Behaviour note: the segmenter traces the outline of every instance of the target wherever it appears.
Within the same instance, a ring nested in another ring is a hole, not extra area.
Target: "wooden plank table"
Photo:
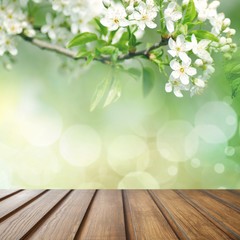
[[[186,240],[223,240],[240,239],[240,192],[231,190],[149,190],[30,190],[0,190],[0,240],[18,240],[23,239],[46,240],[166,240],[183,239]]]

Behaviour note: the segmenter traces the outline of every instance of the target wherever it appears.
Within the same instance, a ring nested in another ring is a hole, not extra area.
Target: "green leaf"
[[[231,61],[229,63],[225,65],[225,70],[227,79],[231,81],[235,80],[236,78],[240,78],[240,64],[239,62]]]
[[[99,32],[103,35],[106,36],[108,33],[108,28],[102,25],[99,19],[97,18],[94,19],[99,28]]]
[[[142,74],[140,70],[136,68],[128,68],[130,69],[126,69],[126,71],[130,76],[136,80],[142,79],[141,78],[141,76]]]
[[[135,47],[137,44],[137,39],[135,35],[135,34],[132,33],[130,36],[129,41],[129,46],[131,47]]]
[[[90,64],[94,59],[95,55],[94,57],[94,53],[93,55],[92,53],[88,55],[87,58],[86,65]]]
[[[111,78],[107,77],[106,79],[99,84],[93,96],[92,102],[91,104],[90,111],[93,111],[99,104],[103,98],[106,92],[109,88],[111,82]]]
[[[100,103],[100,102],[104,100],[104,104],[103,107],[106,107],[112,103],[117,101],[120,98],[121,94],[121,88],[120,81],[113,76],[109,77],[100,83],[95,92],[93,98],[92,103],[90,109],[90,111],[93,111]],[[105,97],[105,101],[104,99]]]
[[[116,47],[112,46],[105,46],[100,49],[99,50],[102,54],[107,55],[111,55],[115,53],[118,49]]]
[[[112,103],[116,102],[120,97],[121,95],[121,88],[120,81],[118,79],[114,79],[113,77],[112,82],[112,84],[109,90],[108,94],[104,103],[104,107],[106,107]]]
[[[77,53],[76,58],[81,58],[89,56],[91,53],[92,55],[92,52],[85,50],[81,50]]]
[[[183,24],[188,23],[192,23],[192,21],[196,18],[197,14],[196,8],[193,0],[190,0],[187,6],[186,11],[183,22]]]
[[[98,38],[96,34],[87,32],[85,32],[80,34],[79,34],[72,39],[67,46],[69,48],[77,46],[80,46],[85,44],[91,42],[98,40]]]
[[[237,51],[233,56],[233,58],[229,61],[225,62],[224,67],[226,77],[229,81],[231,85],[232,91],[232,97],[236,97],[240,96],[240,51]]]
[[[240,78],[235,79],[232,83],[232,97],[235,97],[239,95],[240,93]]]
[[[154,86],[154,73],[152,69],[148,68],[143,68],[143,93],[144,97],[147,97],[152,90]]]
[[[124,32],[121,37],[119,41],[113,45],[115,46],[122,52],[128,53],[129,49],[128,43],[129,41],[129,36],[128,32]]]
[[[219,40],[216,36],[211,33],[207,31],[201,30],[195,30],[190,33],[193,34],[199,39],[207,39],[215,42],[219,42]]]

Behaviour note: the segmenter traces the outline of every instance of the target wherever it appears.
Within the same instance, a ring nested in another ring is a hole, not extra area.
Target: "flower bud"
[[[219,41],[219,42],[221,45],[225,45],[227,43],[227,39],[225,37],[221,37]]]
[[[195,78],[194,80],[194,84],[199,87],[202,88],[204,88],[206,85],[205,81],[199,78]]]
[[[211,4],[211,8],[215,9],[219,7],[220,5],[220,1],[216,0],[217,1],[213,1]]]
[[[201,59],[197,59],[195,62],[195,65],[198,67],[200,67],[204,65],[203,61]]]
[[[231,22],[232,21],[228,18],[225,18],[223,22],[223,25],[225,28],[230,26]]]
[[[109,0],[102,0],[103,4],[105,8],[109,8],[111,5],[111,1]]]
[[[236,34],[236,30],[234,29],[230,29],[229,31],[229,35],[232,36]]]
[[[152,53],[149,54],[149,59],[151,60],[155,60],[156,59],[156,55]]]
[[[221,51],[225,53],[229,51],[230,51],[230,46],[228,45],[224,45],[226,46],[221,47]]]
[[[233,42],[232,38],[227,38],[226,40],[228,44],[231,44]]]
[[[134,8],[133,5],[129,5],[126,9],[127,14],[130,15],[134,12]]]

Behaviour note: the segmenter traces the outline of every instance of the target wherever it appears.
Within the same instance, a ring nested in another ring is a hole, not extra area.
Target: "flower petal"
[[[185,63],[187,63],[191,62],[191,60],[189,56],[184,52],[180,52],[179,55],[180,59]]]
[[[169,20],[167,20],[166,24],[167,30],[170,32],[168,33],[173,33],[174,31],[174,25],[173,21]]]
[[[172,84],[170,83],[166,83],[165,87],[165,91],[168,93],[172,92],[173,88],[172,89]]]
[[[186,73],[190,76],[193,76],[197,74],[197,70],[195,68],[191,67],[185,69]]]
[[[170,49],[175,49],[176,45],[176,42],[171,38],[170,37],[168,44]]]
[[[180,71],[174,71],[171,73],[171,77],[176,80],[177,78],[178,80],[181,74],[180,73]]]
[[[152,21],[147,21],[149,22],[146,22],[147,27],[150,27],[148,28],[153,29],[157,27],[157,24]]]
[[[183,95],[179,89],[174,89],[174,93],[176,97],[181,98],[183,97]]]
[[[175,70],[175,71],[180,69],[181,67],[180,63],[178,61],[174,60],[173,59],[170,63],[170,67],[174,70]]]
[[[183,73],[182,75],[181,73],[180,80],[182,83],[182,84],[187,85],[188,85],[190,81],[189,80],[189,76],[187,74]]]

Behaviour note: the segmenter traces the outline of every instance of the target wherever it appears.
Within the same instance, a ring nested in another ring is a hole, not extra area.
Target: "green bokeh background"
[[[92,96],[97,85],[108,74],[109,68],[99,63],[95,63],[88,67],[83,67],[79,64],[69,61],[70,71],[65,71],[62,65],[62,59],[58,55],[41,50],[27,43],[20,41],[17,62],[10,72],[0,66],[0,188],[240,188],[240,131],[239,127],[240,111],[240,99],[231,99],[231,92],[230,85],[225,78],[224,69],[225,60],[220,55],[216,55],[216,71],[203,95],[179,99],[170,94],[166,94],[164,90],[166,78],[160,74],[155,66],[155,88],[147,98],[143,98],[141,82],[137,81],[122,73],[118,74],[123,87],[123,95],[119,101],[104,109],[98,108],[93,113],[89,111]],[[240,20],[239,16],[240,0],[222,1],[222,9],[232,20],[232,27],[238,30],[235,40],[239,45],[240,39]],[[149,33],[147,37],[153,41],[156,36]],[[137,63],[127,62],[128,66]]]

